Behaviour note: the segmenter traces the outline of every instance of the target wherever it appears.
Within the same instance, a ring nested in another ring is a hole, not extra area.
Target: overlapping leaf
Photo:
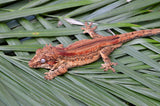
[[[118,66],[114,67],[117,73],[114,73],[109,70],[108,72],[104,72],[99,68],[101,63],[103,63],[101,59],[91,64],[80,67],[70,69],[68,73],[63,76],[59,76],[50,82],[43,79],[43,73],[47,71],[46,69],[33,69],[29,68],[27,63],[34,54],[35,50],[44,46],[45,43],[55,45],[61,43],[66,46],[78,40],[90,38],[88,35],[84,35],[78,25],[71,25],[65,21],[65,18],[72,18],[82,22],[90,20],[94,21],[99,24],[98,27],[97,32],[105,36],[113,35],[110,32],[117,34],[148,28],[160,27],[159,15],[160,7],[159,9],[160,0],[132,0],[130,3],[125,0],[108,0],[110,1],[102,0],[83,0],[79,1],[75,0],[56,0],[58,1],[47,0],[40,2],[42,0],[33,0],[29,2],[16,0],[8,0],[5,2],[0,2],[1,4],[6,3],[5,6],[1,5],[0,18],[1,23],[0,24],[0,105],[7,105],[64,105],[74,106],[81,105],[114,105],[118,106],[120,105],[124,106],[131,105],[160,105],[160,89],[159,91],[160,83],[159,79],[160,73],[160,67],[159,63],[160,57],[160,40],[159,36],[155,36],[148,38],[141,38],[127,43],[110,55],[113,62],[118,62]],[[60,20],[65,26],[56,27]],[[12,4],[6,2],[13,2]],[[36,16],[29,16],[34,15]]]

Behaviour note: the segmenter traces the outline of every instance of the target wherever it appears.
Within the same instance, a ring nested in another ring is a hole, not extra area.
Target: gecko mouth
[[[38,64],[35,65],[31,63],[29,63],[29,67],[34,68],[43,68],[50,69],[52,67],[47,64],[46,64],[36,65]]]
[[[43,68],[51,69],[52,67],[50,65],[46,64],[42,64],[38,67]]]

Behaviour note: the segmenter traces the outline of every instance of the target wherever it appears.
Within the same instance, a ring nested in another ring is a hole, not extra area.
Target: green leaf
[[[42,30],[26,31],[22,31],[14,32],[16,31],[12,32],[0,33],[0,38],[15,38],[30,37],[48,37],[59,36],[70,35],[74,34],[78,34],[82,33],[82,29],[81,31],[80,27],[72,27],[68,28],[55,28],[51,30]],[[110,28],[121,27],[128,27],[126,26],[133,27],[139,27],[139,25],[137,25],[126,23],[114,23],[112,24],[102,24],[98,26],[100,27],[96,30],[102,30]]]
[[[3,21],[17,18],[22,17],[24,17],[30,15],[43,14],[41,13],[51,12],[55,11],[69,8],[74,7],[85,5],[95,2],[97,1],[95,0],[83,0],[79,1],[73,1],[65,3],[62,3],[49,6],[44,6],[28,9],[20,10],[16,10],[12,12],[1,13],[0,16],[0,21]],[[98,1],[100,0],[96,0]]]
[[[146,38],[141,38],[130,41],[126,43],[121,47],[113,52],[109,57],[113,62],[117,62],[118,66],[113,66],[116,70],[116,74],[109,70],[106,72],[99,68],[104,61],[100,59],[90,64],[69,69],[68,72],[61,76],[58,76],[54,79],[50,81],[44,80],[44,73],[48,71],[47,69],[33,69],[28,66],[28,61],[35,55],[35,51],[39,48],[41,48],[46,44],[50,44],[55,46],[62,43],[64,47],[76,41],[84,39],[90,39],[89,34],[83,34],[81,28],[85,26],[72,25],[64,20],[68,17],[77,21],[84,22],[90,20],[94,21],[92,26],[97,26],[96,33],[106,36],[112,36],[110,35],[125,33],[148,28],[152,29],[156,27],[160,29],[159,10],[160,12],[159,0],[132,0],[129,2],[126,0],[55,0],[12,0],[1,1],[0,22],[0,105],[12,105],[16,106],[18,105],[49,106],[47,105],[62,106],[66,105],[73,106],[101,105],[104,106],[126,106],[135,105],[139,106],[148,105],[160,106],[160,77],[160,61],[160,39],[159,35]]]

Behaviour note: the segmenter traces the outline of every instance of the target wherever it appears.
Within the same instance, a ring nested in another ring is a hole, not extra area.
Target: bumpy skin
[[[75,66],[80,66],[91,63],[95,61],[101,57],[103,58],[104,63],[101,68],[103,68],[105,72],[106,71],[110,69],[111,70],[115,73],[115,69],[111,67],[113,66],[111,65],[117,65],[117,63],[111,62],[108,56],[115,49],[119,47],[125,42],[135,38],[149,36],[153,35],[160,34],[160,29],[142,30],[113,36],[107,36],[105,37],[98,34],[93,31],[97,28],[96,26],[92,28],[91,29],[92,23],[88,25],[86,21],[85,25],[85,28],[82,27],[81,29],[85,31],[82,33],[89,33],[89,35],[94,39],[87,39],[78,41],[64,48],[62,44],[55,47],[54,47],[50,45],[45,45],[47,46],[42,49],[38,49],[36,52],[36,55],[33,57],[29,63],[29,66],[33,68],[45,68],[50,69],[49,72],[43,73],[46,74],[45,79],[51,80],[52,79],[59,75],[61,75],[67,72],[68,68],[77,67]]]

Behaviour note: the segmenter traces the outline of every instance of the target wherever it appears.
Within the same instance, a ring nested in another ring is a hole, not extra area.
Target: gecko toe
[[[88,25],[86,25],[90,28],[92,26],[93,22],[92,22]]]
[[[109,69],[113,71],[114,72],[116,72],[114,68],[113,69],[112,65],[115,66],[118,64],[113,62],[111,63],[109,63],[101,64],[102,67],[99,68],[104,69],[104,71],[108,71]]]
[[[47,80],[51,80],[55,77],[53,73],[53,71],[51,71],[43,73],[45,74],[44,78]]]
[[[49,73],[47,72],[43,73],[46,75]]]
[[[118,63],[111,62],[113,63],[110,64],[114,66],[118,65]]]
[[[81,30],[85,30],[85,28],[83,27],[81,27]]]
[[[47,80],[51,80],[55,77],[48,75],[47,75],[43,77]]]

